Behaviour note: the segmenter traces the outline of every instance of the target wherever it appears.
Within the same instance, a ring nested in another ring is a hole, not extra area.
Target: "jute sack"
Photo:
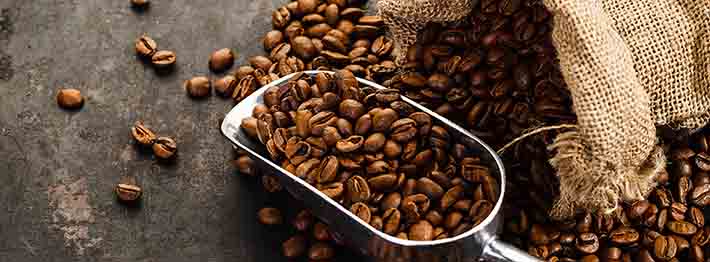
[[[656,125],[695,129],[704,126],[710,118],[710,4],[704,0],[601,0],[597,1],[577,0],[542,0],[554,17],[552,37],[559,56],[561,70],[572,96],[578,121],[575,129],[558,135],[553,144],[548,147],[554,155],[549,161],[556,170],[560,181],[560,196],[550,213],[555,218],[568,218],[580,210],[593,211],[599,210],[613,211],[619,202],[645,198],[655,185],[654,176],[665,169],[665,156],[656,143]],[[465,16],[478,1],[458,0],[380,0],[377,7],[402,51],[416,40],[416,33],[428,22],[455,21]]]

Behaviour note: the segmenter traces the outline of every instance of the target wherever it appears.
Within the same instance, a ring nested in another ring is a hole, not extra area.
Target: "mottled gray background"
[[[289,198],[266,196],[257,181],[236,175],[229,162],[233,156],[230,146],[217,129],[220,119],[233,104],[215,96],[201,102],[188,99],[181,87],[182,81],[194,75],[213,75],[207,69],[207,57],[214,50],[228,46],[239,53],[237,65],[250,56],[261,52],[260,36],[269,29],[271,11],[285,0],[254,1],[250,0],[152,0],[153,6],[146,12],[140,13],[130,8],[129,0],[0,0],[0,261],[286,261],[280,254],[280,243],[292,234],[286,226],[271,228],[258,225],[254,213],[264,204],[285,205]],[[136,149],[129,135],[129,128],[135,120],[143,120],[158,133],[174,137],[179,143],[179,157],[174,165],[161,165],[149,154]],[[176,51],[179,65],[172,74],[160,75],[134,56],[133,40],[145,32],[156,39],[160,48]],[[130,209],[115,202],[112,190],[122,175],[135,175],[146,192],[140,208]],[[87,97],[86,105],[78,112],[63,111],[56,106],[55,95],[58,87],[76,87]]]

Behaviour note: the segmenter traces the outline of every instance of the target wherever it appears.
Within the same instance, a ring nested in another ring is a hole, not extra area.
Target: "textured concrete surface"
[[[128,0],[95,1],[65,0],[40,0],[26,1],[0,0],[0,261],[286,261],[280,254],[280,243],[291,234],[286,227],[268,228],[257,224],[255,213],[264,204],[284,205],[287,198],[280,196],[266,196],[257,181],[236,175],[228,160],[233,158],[230,146],[217,129],[221,117],[232,105],[231,101],[213,97],[203,101],[190,100],[181,88],[181,81],[194,75],[213,75],[207,69],[207,58],[211,51],[229,46],[239,53],[238,65],[250,55],[260,53],[260,35],[270,27],[270,11],[283,0],[254,1],[250,0],[153,0],[152,8],[142,13],[132,9]],[[179,143],[179,157],[174,165],[161,165],[148,153],[138,150],[129,136],[129,128],[135,120],[143,120],[158,133],[174,137]],[[133,41],[144,32],[156,39],[161,49],[174,50],[178,55],[178,66],[172,74],[158,74],[134,56]],[[134,175],[146,191],[140,208],[129,209],[117,203],[112,192],[113,187],[123,175]],[[72,112],[59,109],[54,99],[58,87],[76,87],[88,98],[82,111]]]

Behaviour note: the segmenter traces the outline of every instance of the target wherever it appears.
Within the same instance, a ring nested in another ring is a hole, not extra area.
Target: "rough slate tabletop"
[[[260,38],[270,27],[271,10],[287,0],[152,0],[152,8],[140,14],[131,8],[128,0],[91,1],[69,0],[36,0],[28,1],[0,0],[0,261],[287,261],[280,254],[281,242],[290,236],[289,227],[268,228],[257,223],[255,212],[264,205],[294,206],[286,196],[266,196],[257,180],[237,175],[230,163],[233,155],[231,147],[218,130],[220,119],[232,106],[232,102],[213,96],[203,102],[187,98],[181,87],[183,80],[195,75],[216,76],[207,69],[207,58],[212,51],[228,46],[239,54],[237,64],[242,64],[248,56],[262,53]],[[174,165],[158,164],[151,154],[138,151],[129,134],[129,128],[135,120],[143,120],[158,133],[174,137],[178,141],[179,157]],[[132,42],[144,32],[156,39],[160,48],[176,51],[179,65],[172,74],[160,75],[137,59]],[[116,202],[112,190],[122,175],[135,175],[145,192],[141,208],[129,209]],[[76,87],[88,98],[82,110],[71,112],[59,109],[54,100],[58,87]],[[347,253],[348,260],[360,260]]]

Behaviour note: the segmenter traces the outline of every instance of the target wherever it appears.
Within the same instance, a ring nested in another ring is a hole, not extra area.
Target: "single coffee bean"
[[[691,207],[689,212],[688,215],[688,221],[692,223],[698,227],[698,228],[702,228],[704,225],[704,215],[702,210],[696,207]]]
[[[384,222],[383,229],[384,232],[390,235],[394,235],[399,232],[401,218],[401,214],[399,210],[395,208],[390,208],[385,210],[382,216],[383,222]]]
[[[654,242],[654,253],[657,258],[664,260],[669,260],[676,256],[677,248],[675,241],[671,237],[665,236],[658,236]]]
[[[184,81],[183,88],[187,91],[188,95],[194,98],[203,98],[209,95],[211,90],[211,85],[210,81],[207,77],[200,76]]]
[[[434,226],[438,226],[444,223],[445,218],[444,217],[442,214],[435,210],[429,210],[424,217],[427,221],[428,221]],[[435,234],[435,236],[437,235],[439,234]]]
[[[365,223],[370,223],[371,217],[371,213],[369,207],[365,204],[361,202],[357,202],[350,207],[350,212],[354,214],[359,218]]]
[[[308,258],[314,261],[318,261],[327,260],[333,258],[335,255],[335,250],[330,244],[323,242],[318,242],[314,244],[313,244],[308,251]]]
[[[60,89],[58,93],[56,98],[59,106],[66,109],[77,109],[83,106],[84,102],[84,99],[81,94],[80,90],[74,89],[69,88],[67,89]]]
[[[426,194],[431,200],[437,200],[444,195],[444,189],[439,185],[437,183],[426,177],[418,178],[415,190],[416,192]]]
[[[336,142],[336,148],[339,152],[346,153],[352,152],[357,150],[361,148],[362,147],[364,142],[364,138],[361,136],[352,136],[350,137]]]
[[[584,253],[588,254],[592,254],[596,252],[599,248],[600,243],[597,235],[593,233],[581,233],[577,239],[576,244],[577,250]]]
[[[378,152],[385,145],[386,139],[385,135],[382,133],[375,133],[371,135],[365,140],[363,149],[368,152]]]
[[[401,193],[397,192],[392,192],[385,195],[381,203],[380,203],[382,211],[383,210],[387,210],[391,208],[399,208],[400,205],[402,200],[402,196]]]
[[[297,215],[292,222],[293,226],[299,231],[304,232],[308,230],[314,222],[314,218],[312,214],[312,213],[307,210],[301,210]]]
[[[693,189],[690,194],[691,199],[694,204],[702,207],[705,206],[710,205],[710,184],[705,184],[701,185],[696,185]]]
[[[443,223],[443,227],[450,230],[454,229],[459,226],[460,223],[464,217],[463,213],[458,212],[454,211],[449,213],[448,214],[444,219]]]
[[[382,175],[375,176],[367,180],[368,184],[372,187],[372,189],[379,191],[389,191],[393,189],[393,188],[397,186],[398,179],[397,175],[393,174],[380,174]]]
[[[157,45],[156,41],[146,35],[142,36],[136,40],[135,45],[135,49],[137,54],[144,57],[152,57],[152,55],[156,52],[157,52],[158,45]]]
[[[131,129],[131,133],[134,139],[140,144],[145,146],[152,145],[152,144],[156,138],[155,134],[149,129],[144,126],[142,122],[138,121],[134,125]]]
[[[265,190],[270,193],[275,193],[280,191],[284,188],[282,186],[276,177],[271,175],[264,175],[260,178],[262,178],[262,185]]]
[[[699,152],[695,157],[695,163],[696,167],[701,170],[706,172],[710,171],[710,154],[709,154],[705,152]]]
[[[319,221],[314,224],[313,231],[313,236],[316,240],[321,241],[327,241],[331,240],[330,233],[327,225],[322,222]]]
[[[347,197],[350,202],[354,203],[361,202],[365,201],[369,199],[371,195],[370,188],[366,180],[360,176],[353,176],[347,180],[346,186],[347,186],[346,193],[347,191]]]
[[[266,225],[279,225],[283,223],[283,218],[281,214],[280,210],[270,207],[267,207],[260,209],[257,214],[257,217],[260,223]]]
[[[170,159],[176,154],[177,150],[177,143],[172,139],[168,137],[160,137],[155,140],[152,146],[153,152],[156,157],[163,159]]]
[[[548,246],[544,245],[539,245],[541,246],[530,246],[528,249],[528,254],[535,257],[542,259],[547,259],[550,254]]]
[[[340,198],[343,194],[345,190],[345,187],[342,182],[333,182],[335,183],[326,184],[320,187],[319,190],[325,194],[327,196],[333,199],[340,199]]]
[[[670,209],[670,214],[673,219],[676,220],[684,220],[685,218],[685,213],[687,212],[688,208],[684,205],[680,203],[676,202],[672,204],[671,205]]]
[[[482,222],[486,219],[493,209],[494,205],[493,203],[487,200],[477,200],[472,206],[469,211],[469,216],[474,226]]]
[[[264,71],[265,72],[267,72],[272,65],[272,61],[268,58],[263,56],[255,56],[248,59],[249,62],[254,69],[260,69]]]
[[[697,226],[689,222],[685,221],[668,221],[666,224],[666,228],[672,232],[681,235],[687,236],[695,234],[697,231]]]
[[[295,54],[300,58],[305,60],[309,60],[316,56],[317,52],[316,48],[310,38],[303,36],[297,36],[291,40],[291,45]]]
[[[339,114],[344,117],[353,121],[357,120],[361,116],[365,113],[365,108],[362,103],[352,99],[345,99],[340,103],[339,108]]]
[[[209,59],[209,66],[210,70],[217,72],[223,71],[229,68],[233,65],[235,57],[231,49],[227,48],[223,48],[216,51],[212,53]]]
[[[297,235],[292,237],[285,241],[282,245],[282,252],[284,256],[290,258],[294,258],[299,257],[305,254],[306,250],[306,242],[307,242],[306,238],[300,235]]]
[[[218,94],[225,97],[229,96],[233,93],[238,82],[236,78],[234,76],[230,75],[225,75],[224,77],[216,80],[214,80],[213,85],[216,92]]]
[[[677,247],[677,251],[678,253],[682,252],[690,247],[690,243],[684,238],[680,236],[676,235],[670,235],[670,236],[675,242]]]
[[[267,33],[264,37],[262,41],[263,46],[265,51],[270,51],[278,45],[284,42],[284,35],[281,31],[277,30],[272,30]]]
[[[615,244],[622,245],[626,245],[638,242],[640,238],[639,232],[632,228],[628,227],[621,227],[612,231],[609,236],[610,241]]]
[[[425,241],[432,240],[434,237],[433,233],[434,230],[432,225],[428,221],[424,220],[420,220],[420,221],[410,227],[408,235],[408,239],[418,241]]]
[[[138,186],[132,183],[120,183],[115,187],[115,192],[119,200],[126,202],[132,202],[137,200],[141,197],[142,193],[142,189]]]
[[[153,54],[151,60],[152,60],[152,64],[158,68],[167,68],[172,66],[175,65],[176,61],[177,58],[175,53],[171,51],[165,50],[160,50],[162,51],[158,51]]]
[[[250,176],[254,176],[256,175],[256,171],[254,167],[255,165],[254,161],[248,156],[244,155],[239,157],[235,161],[235,165],[237,168],[240,174],[242,174]]]

